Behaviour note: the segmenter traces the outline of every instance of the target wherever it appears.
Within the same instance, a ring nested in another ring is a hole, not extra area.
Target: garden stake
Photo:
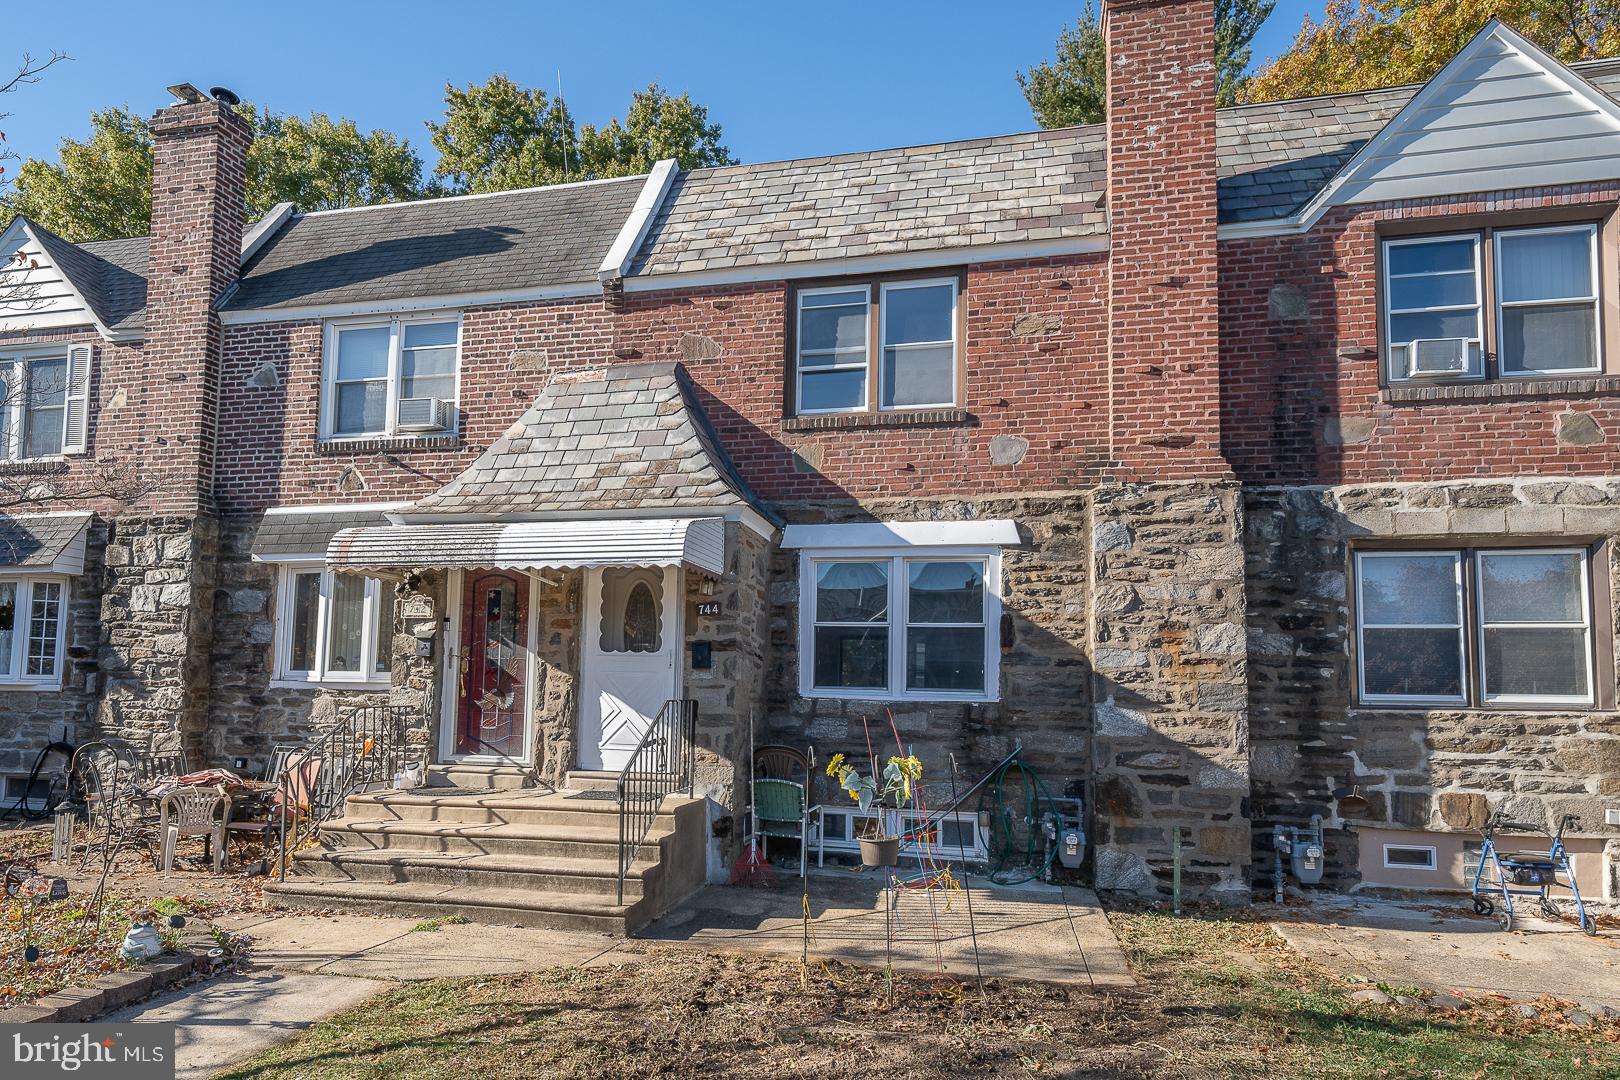
[[[1173,828],[1172,845],[1172,857],[1173,861],[1172,875],[1173,914],[1181,915],[1181,827],[1178,825]]]
[[[976,975],[976,983],[982,999],[987,1003],[987,996],[984,986],[971,895],[971,887],[967,879],[966,858],[963,850],[963,874],[962,889],[964,893],[970,929],[970,939],[972,943]],[[954,753],[950,753],[952,801],[953,808],[958,803],[956,786],[957,763]],[[943,825],[940,835],[943,841]]]
[[[802,897],[802,907],[803,941],[801,957],[801,991],[807,991],[808,987],[808,951],[810,936],[810,910],[808,900],[807,884]]]

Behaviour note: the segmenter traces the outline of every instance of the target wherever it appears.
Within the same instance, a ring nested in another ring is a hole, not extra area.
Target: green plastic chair
[[[754,832],[760,839],[762,858],[769,837],[796,839],[800,842],[801,878],[807,873],[811,813],[820,814],[820,807],[808,807],[805,785],[790,780],[765,778],[753,780],[752,792]],[[824,865],[824,850],[821,841],[821,831],[816,829],[818,867]]]

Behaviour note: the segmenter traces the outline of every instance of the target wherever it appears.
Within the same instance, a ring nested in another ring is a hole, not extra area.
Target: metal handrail
[[[635,750],[617,778],[616,791],[619,831],[618,854],[619,858],[616,903],[623,905],[625,883],[629,870],[652,828],[665,797],[685,787],[689,795],[695,791],[695,745],[696,701],[673,699],[665,702],[657,718],[648,726]]]
[[[411,710],[408,706],[374,705],[354,709],[336,726],[289,751],[278,778],[276,814],[280,841],[279,878],[284,881],[292,850],[317,835],[321,826],[341,814],[348,797],[374,784],[388,784],[406,765]]]

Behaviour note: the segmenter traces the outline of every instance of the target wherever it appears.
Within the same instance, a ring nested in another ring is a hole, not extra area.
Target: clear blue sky
[[[429,163],[433,157],[422,121],[441,115],[444,84],[482,81],[495,71],[552,91],[560,68],[564,90],[576,118],[599,122],[622,112],[632,89],[654,80],[707,104],[736,157],[754,161],[990,135],[1034,127],[1013,75],[1050,54],[1060,27],[1080,9],[1083,0],[862,0],[711,2],[527,3],[417,2],[182,0],[178,4],[57,2],[8,4],[0,61],[9,66],[19,51],[66,50],[75,60],[52,70],[43,83],[4,98],[10,143],[22,155],[52,158],[61,135],[83,136],[91,109],[121,103],[148,115],[169,100],[162,87],[175,82],[227,86],[280,112],[324,111],[406,136]],[[1282,0],[1255,46],[1257,59],[1284,49],[1312,0]]]

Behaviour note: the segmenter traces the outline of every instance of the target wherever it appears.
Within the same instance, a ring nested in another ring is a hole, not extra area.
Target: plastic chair
[[[818,868],[824,865],[824,849],[820,819],[822,808],[808,805],[805,785],[791,780],[764,778],[753,781],[752,792],[754,835],[760,838],[762,858],[768,837],[799,839],[801,877],[806,876],[811,834],[810,818],[813,814],[818,818],[815,832]]]
[[[203,836],[210,842],[214,869],[217,873],[223,868],[225,853],[225,828],[230,816],[230,800],[221,787],[197,787],[180,789],[164,797],[161,808],[160,830],[162,837],[161,870],[171,871],[178,839],[188,836]]]

